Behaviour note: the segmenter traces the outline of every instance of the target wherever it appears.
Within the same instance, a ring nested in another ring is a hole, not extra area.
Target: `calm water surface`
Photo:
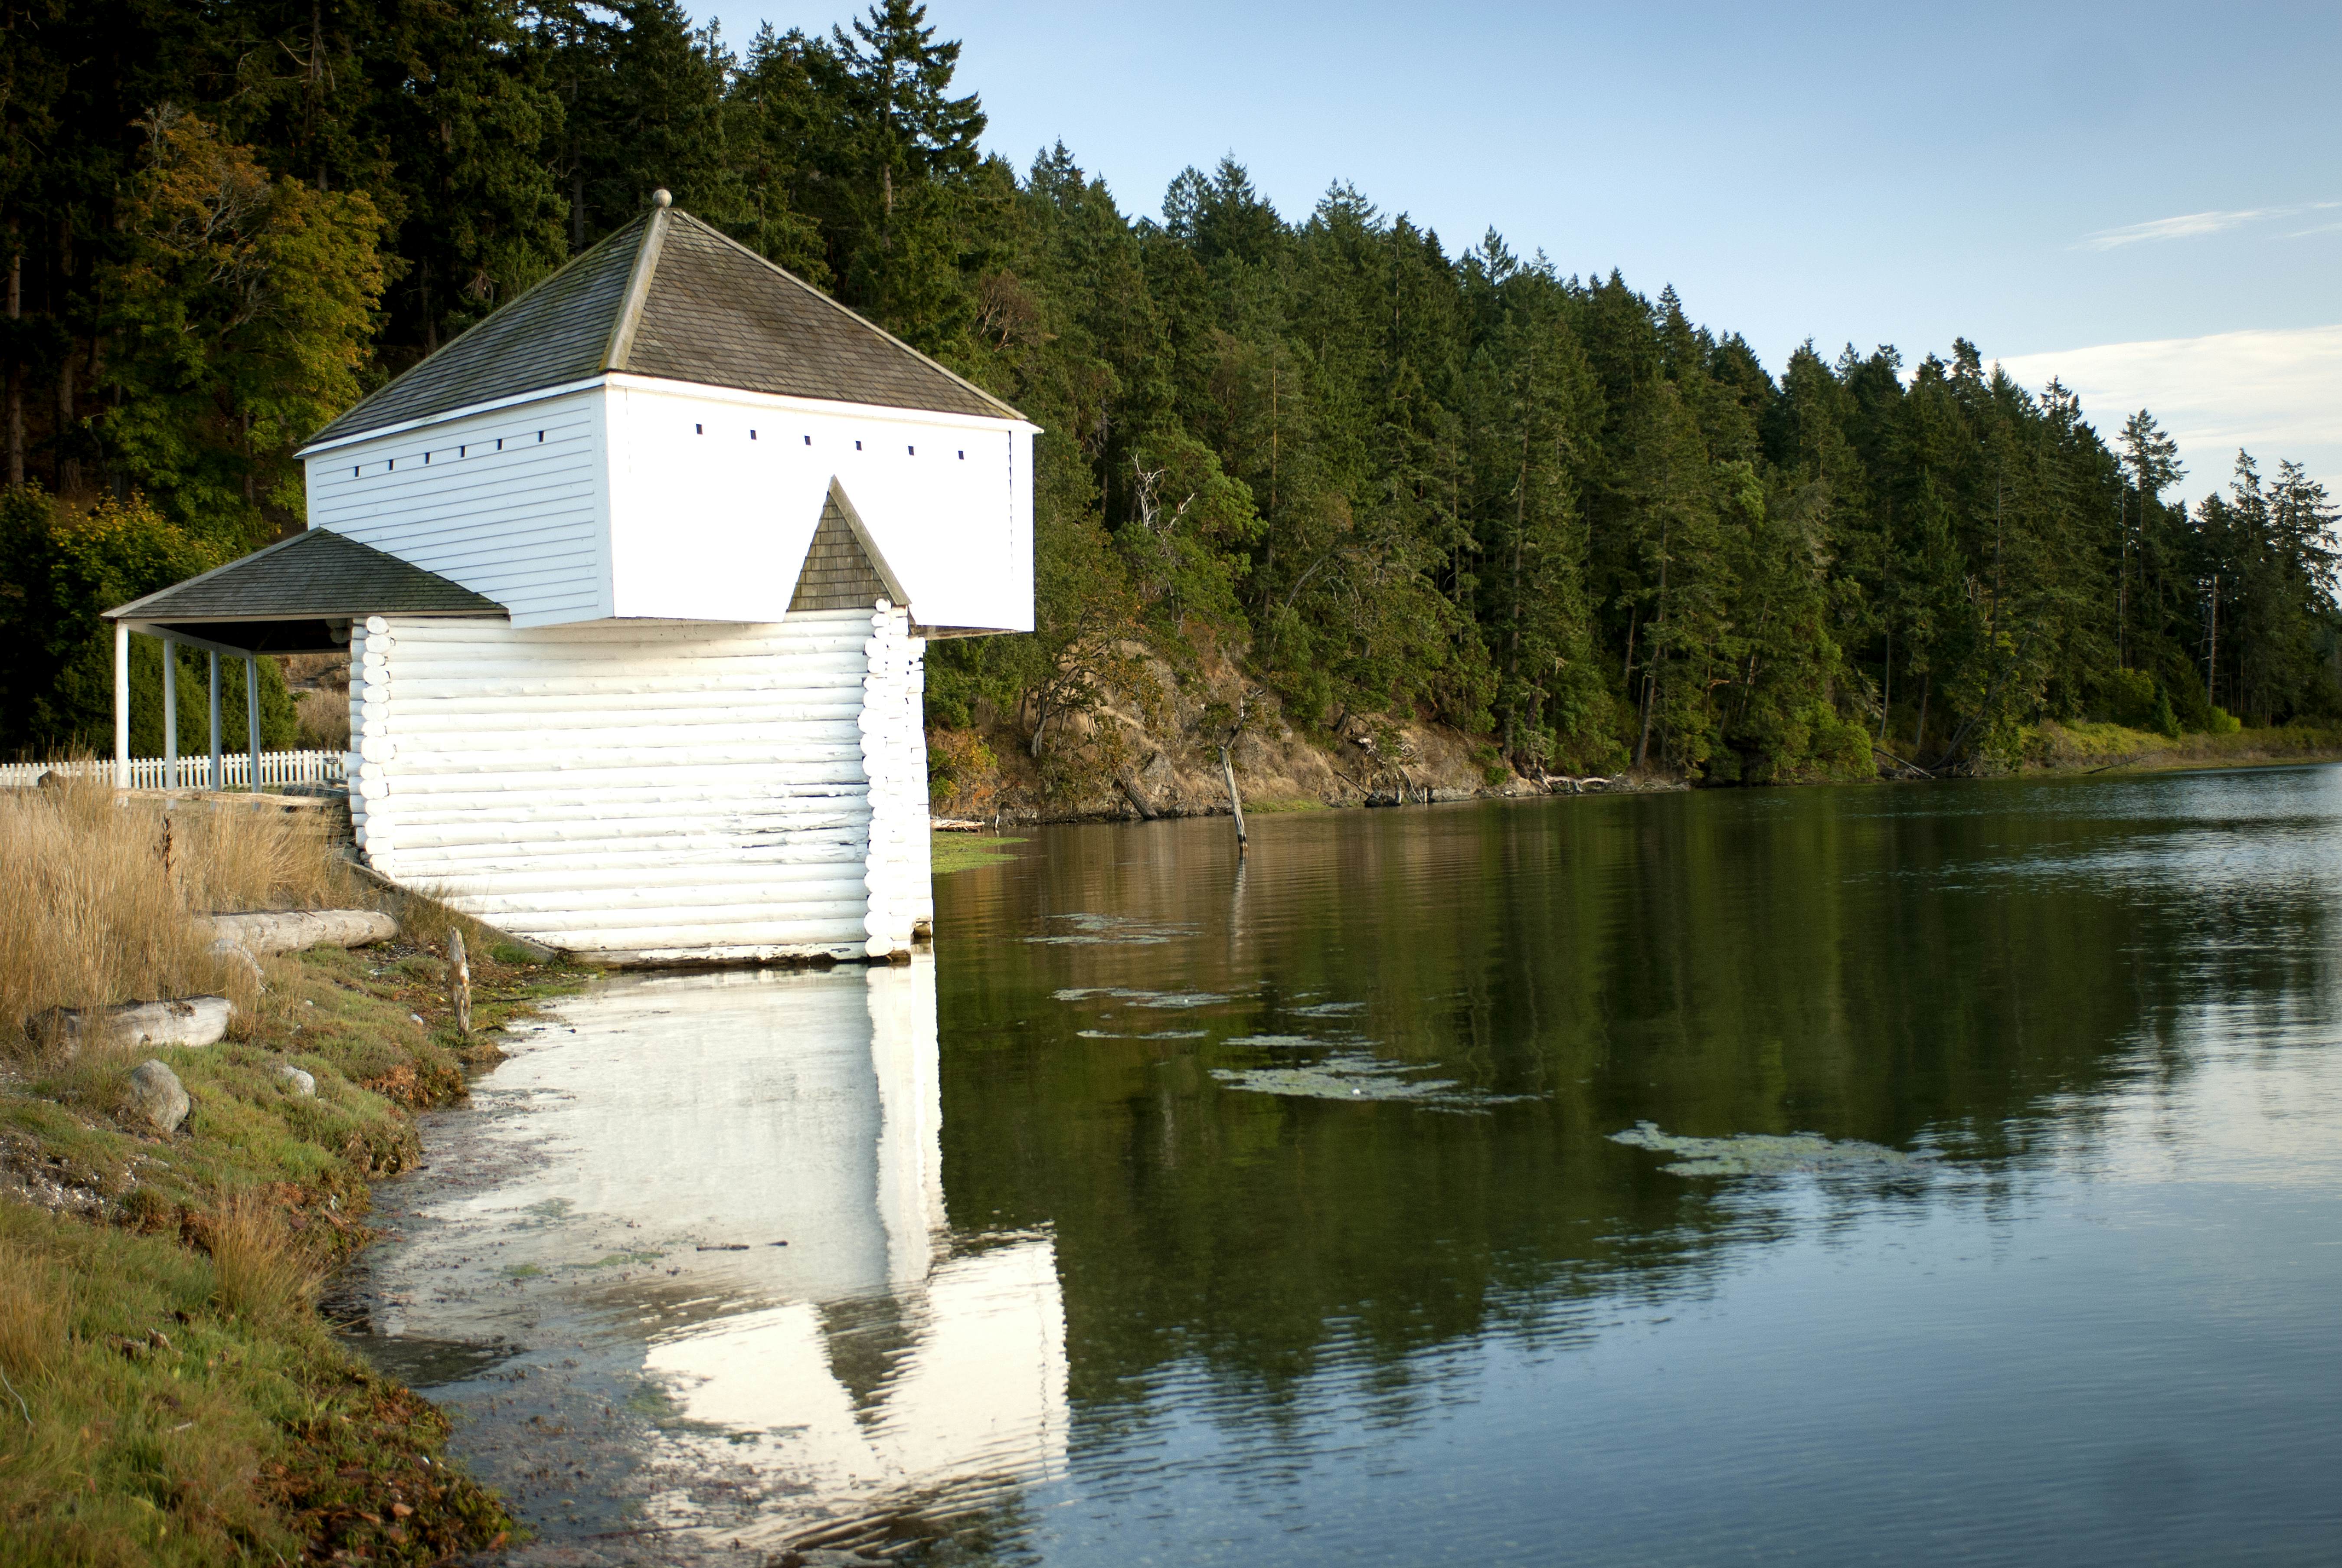
[[[1085,1563],[2334,1563],[2342,1551],[2342,770],[2318,769],[2134,779],[1594,799],[1263,818],[1240,867],[1225,820],[1042,830],[1016,861],[942,879],[935,955],[906,969],[615,980],[566,1005],[428,1131],[432,1167],[380,1192],[393,1231],[353,1285],[375,1351],[459,1413],[459,1452],[538,1525],[529,1562],[846,1561]],[[1840,1144],[1826,1169],[1676,1173],[1677,1155],[1614,1140],[1646,1121],[1666,1138],[1815,1132]]]

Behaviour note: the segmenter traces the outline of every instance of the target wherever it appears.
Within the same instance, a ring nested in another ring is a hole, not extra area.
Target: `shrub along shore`
[[[322,1280],[367,1242],[368,1181],[406,1169],[421,1151],[415,1114],[465,1096],[467,1070],[499,1060],[495,1032],[543,999],[580,986],[590,971],[545,962],[425,900],[400,900],[398,938],[366,949],[318,948],[248,962],[214,951],[195,916],[235,909],[388,907],[328,844],[320,817],[221,797],[190,809],[85,783],[0,794],[0,1564],[204,1563],[255,1561],[435,1562],[510,1540],[515,1528],[497,1500],[444,1460],[446,1422],[429,1402],[373,1372],[338,1341],[315,1304]],[[235,1001],[228,1038],[205,1048],[69,1045],[53,1010],[207,992]],[[182,1124],[166,1134],[143,1111],[130,1076],[149,1060],[165,1064],[191,1101]],[[470,951],[475,1032],[456,1031],[445,986],[445,940],[460,926]]]

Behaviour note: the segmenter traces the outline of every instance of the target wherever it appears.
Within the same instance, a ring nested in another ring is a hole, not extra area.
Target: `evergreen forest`
[[[1328,738],[1427,719],[1479,738],[1490,766],[1570,775],[1646,766],[1714,783],[1873,777],[1876,750],[1935,771],[2004,759],[2040,719],[2108,719],[2166,734],[2342,719],[2331,499],[2297,465],[2237,454],[2232,474],[2186,476],[2150,412],[2085,410],[2064,387],[2020,388],[1966,339],[1916,351],[1807,346],[1774,367],[1668,288],[1522,254],[1497,234],[1446,239],[1346,182],[1302,214],[1276,211],[1233,157],[1181,174],[1151,213],[1133,213],[1062,144],[1019,167],[982,150],[983,106],[954,82],[959,51],[911,0],[886,0],[836,26],[726,39],[664,0],[4,0],[5,490],[0,510],[0,753],[110,746],[103,609],[301,526],[300,442],[335,414],[642,211],[653,188],[1006,398],[1036,422],[1037,634],[936,645],[928,660],[930,724],[1007,735],[1060,784],[1081,778],[1102,729],[1080,721],[1150,648],[1178,671],[1228,658],[1294,728]]]

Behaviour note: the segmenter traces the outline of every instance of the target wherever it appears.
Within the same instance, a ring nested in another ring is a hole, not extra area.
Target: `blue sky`
[[[1231,152],[1288,216],[1303,214],[1335,179],[1436,228],[1453,251],[1495,226],[1522,255],[1543,249],[1566,273],[1620,268],[1638,289],[1675,283],[1696,319],[1744,334],[1776,370],[1798,341],[1897,345],[1911,361],[1963,333],[2036,386],[2055,372],[2079,388],[2104,429],[2146,402],[2182,436],[2192,495],[2225,477],[2237,439],[2342,480],[2342,5],[1572,5],[1533,7],[1191,4],[1176,5],[930,0],[930,20],[966,45],[959,82],[984,97],[991,146],[1019,165],[1059,137],[1135,212],[1153,212],[1174,175]],[[723,0],[694,8],[743,46],[759,21],[822,29],[846,13]]]

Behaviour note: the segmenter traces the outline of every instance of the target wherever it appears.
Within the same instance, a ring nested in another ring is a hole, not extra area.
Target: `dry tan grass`
[[[66,1351],[71,1305],[70,1286],[65,1276],[47,1261],[0,1241],[0,1372],[19,1387],[48,1370]],[[0,1420],[18,1412],[5,1402],[0,1402]]]
[[[315,817],[241,807],[233,795],[218,797],[216,809],[173,812],[174,871],[188,910],[201,912],[300,908],[355,907],[358,883],[345,860],[327,850],[324,822]],[[160,832],[159,813],[132,809],[126,814],[146,816],[152,831]]]
[[[0,793],[0,1046],[16,1045],[52,1008],[91,1009],[125,1001],[208,993],[228,995],[248,1013],[250,980],[215,957],[193,916],[220,910],[355,903],[355,881],[343,861],[327,852],[319,822],[234,805],[163,811],[158,801],[134,797],[121,806],[109,785],[86,779]]]
[[[317,1258],[287,1227],[277,1207],[263,1191],[248,1189],[230,1195],[210,1217],[204,1230],[215,1276],[215,1302],[225,1312],[251,1320],[307,1312],[323,1277]]]
[[[347,692],[319,689],[301,692],[295,703],[302,747],[321,749],[347,749],[351,734]]]
[[[156,814],[116,809],[109,788],[87,779],[0,795],[0,1023],[24,1027],[37,1014],[53,1008],[93,1008],[125,1000],[182,995],[208,989],[219,970],[165,860]]]
[[[294,689],[302,747],[325,749],[346,749],[350,736],[348,704],[351,663],[346,653],[285,656],[281,661],[288,685]]]

